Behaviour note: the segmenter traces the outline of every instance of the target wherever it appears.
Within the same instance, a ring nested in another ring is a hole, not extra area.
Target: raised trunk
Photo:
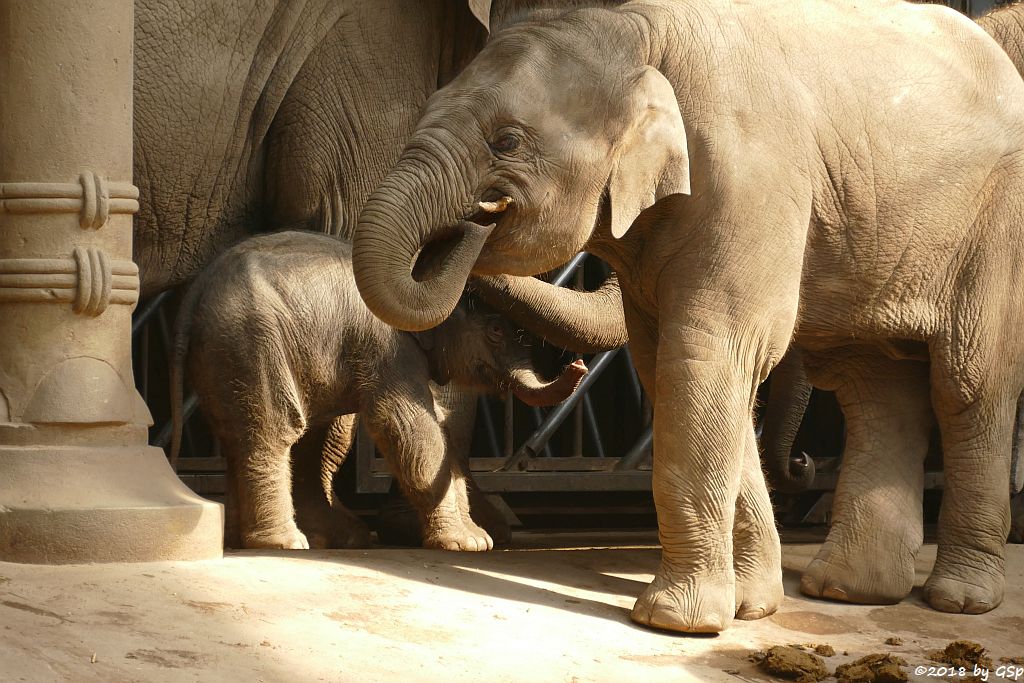
[[[511,390],[516,397],[528,405],[536,407],[550,406],[562,402],[573,393],[588,371],[582,360],[577,360],[565,367],[558,378],[550,382],[543,382],[531,368],[523,367],[513,368],[510,372],[509,377]]]
[[[472,281],[472,288],[491,306],[533,333],[559,347],[578,353],[592,353],[618,348],[628,341],[617,274],[612,273],[594,292],[584,292],[552,285],[536,278],[504,275],[477,278]]]
[[[448,150],[448,162],[442,163],[424,146],[407,148],[402,158],[366,203],[353,236],[353,266],[356,283],[362,298],[373,313],[390,326],[407,331],[420,331],[434,327],[449,316],[459,300],[470,272],[493,226],[483,226],[461,219],[460,211],[470,212],[473,198],[468,191],[459,191],[467,183],[454,167],[455,151]]]
[[[796,493],[807,489],[813,481],[815,474],[813,462],[807,455],[792,457],[791,452],[812,391],[804,372],[802,358],[798,349],[792,347],[773,371],[766,408],[762,441],[769,482],[774,489],[786,493]]]

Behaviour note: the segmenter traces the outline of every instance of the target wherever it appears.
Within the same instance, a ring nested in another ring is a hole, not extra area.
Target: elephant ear
[[[490,29],[490,20],[491,0],[468,0],[468,5],[470,10],[474,16],[488,32]]]
[[[611,227],[614,238],[622,238],[640,213],[668,195],[690,193],[689,161],[685,129],[673,87],[657,69],[647,66],[634,81],[629,96],[632,102],[630,120],[626,122],[625,132],[618,145],[617,156],[610,175],[608,189],[611,208]]]

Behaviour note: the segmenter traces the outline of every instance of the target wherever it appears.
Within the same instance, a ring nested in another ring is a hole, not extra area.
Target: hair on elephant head
[[[510,391],[519,399],[531,406],[547,406],[563,401],[574,391],[587,372],[585,364],[580,360],[566,366],[558,377],[550,381],[543,380],[534,368],[531,356],[532,338],[528,333],[468,293],[448,318],[437,327],[414,334],[418,343],[430,360],[432,379],[442,385],[452,381],[461,386],[483,392]]]

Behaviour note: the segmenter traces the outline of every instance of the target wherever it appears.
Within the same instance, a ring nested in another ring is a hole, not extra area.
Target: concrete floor
[[[317,552],[230,552],[222,561],[47,567],[0,563],[0,681],[273,681],[446,682],[565,681],[654,682],[769,680],[748,661],[749,652],[776,644],[828,643],[840,653],[826,661],[831,668],[870,652],[897,652],[911,663],[911,680],[936,680],[913,675],[913,665],[925,662],[925,653],[960,637],[985,644],[993,656],[1024,656],[1024,546],[1010,547],[1005,604],[985,616],[942,615],[923,606],[918,589],[899,606],[854,606],[809,600],[797,593],[798,573],[818,547],[810,543],[785,546],[786,602],[778,614],[758,622],[738,622],[718,637],[685,637],[652,632],[632,625],[627,611],[657,565],[659,553],[653,534],[516,536],[514,549],[480,554],[388,549]],[[927,546],[918,563],[919,586],[934,559],[935,546]],[[904,639],[903,647],[884,645],[890,635]]]

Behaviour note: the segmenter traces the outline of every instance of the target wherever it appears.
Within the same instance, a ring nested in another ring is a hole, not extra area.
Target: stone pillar
[[[0,561],[52,563],[197,559],[222,556],[222,507],[193,495],[175,476],[161,450],[147,445],[148,409],[134,387],[130,343],[131,313],[139,297],[138,267],[131,261],[132,217],[138,208],[138,190],[132,183],[133,0],[78,0],[69,3],[38,0],[0,0]]]

